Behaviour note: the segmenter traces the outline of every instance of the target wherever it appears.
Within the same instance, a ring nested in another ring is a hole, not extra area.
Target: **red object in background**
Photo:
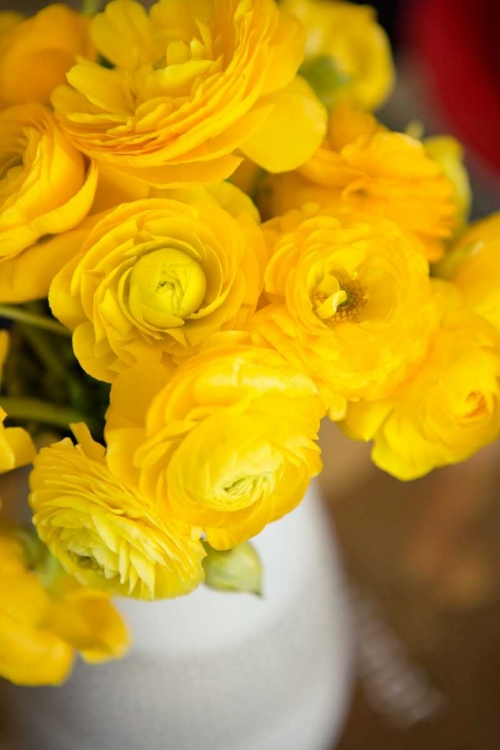
[[[454,126],[458,137],[500,175],[500,0],[415,0],[406,23],[410,43],[426,71],[436,102]]]

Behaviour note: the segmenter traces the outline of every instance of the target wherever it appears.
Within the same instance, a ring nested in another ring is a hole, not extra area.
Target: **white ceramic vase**
[[[203,587],[188,597],[148,604],[124,599],[118,603],[133,633],[134,645],[126,660],[92,667],[79,663],[70,681],[61,688],[24,689],[12,688],[12,703],[17,721],[18,750],[275,750],[332,750],[340,733],[351,695],[352,653],[351,630],[337,548],[325,510],[313,485],[299,509],[276,524],[271,524],[255,541],[265,568],[265,595],[262,600],[251,595],[219,593]]]

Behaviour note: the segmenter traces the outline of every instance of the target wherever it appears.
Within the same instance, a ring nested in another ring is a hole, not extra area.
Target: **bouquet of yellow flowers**
[[[115,595],[148,600],[186,595],[202,583],[230,590],[260,591],[259,563],[249,540],[300,503],[311,479],[322,470],[317,436],[321,418],[333,419],[348,437],[373,442],[373,462],[404,481],[467,458],[500,434],[500,215],[466,226],[471,193],[459,143],[449,137],[420,138],[386,129],[371,113],[390,94],[394,76],[389,44],[371,9],[333,0],[159,0],[148,10],[137,0],[84,1],[81,13],[55,3],[31,17],[0,13],[0,248],[1,472],[33,464],[29,481],[33,528],[0,519],[0,676],[22,685],[58,684],[68,676],[76,653],[92,663],[123,656],[128,646],[127,629],[109,599]]]

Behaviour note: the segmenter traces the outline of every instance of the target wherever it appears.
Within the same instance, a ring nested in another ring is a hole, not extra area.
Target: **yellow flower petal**
[[[36,455],[36,451],[32,439],[26,431],[18,427],[6,428],[2,425],[7,415],[4,410],[0,407],[0,474],[30,464]]]
[[[343,418],[347,401],[382,398],[394,392],[425,355],[438,318],[430,286],[428,265],[420,251],[420,245],[391,222],[365,214],[310,204],[263,224],[270,257],[265,276],[265,290],[270,302],[262,305],[251,321],[251,330],[279,352],[290,364],[308,374],[314,381],[332,418]]]
[[[78,55],[84,55],[94,60],[97,55],[89,39],[90,19],[74,11],[60,2],[44,8],[32,17],[25,20],[20,14],[4,13],[0,14],[0,107],[33,102],[48,103],[51,93],[56,86],[65,82],[65,74],[74,64]]]
[[[307,159],[308,155],[320,145],[326,133],[326,110],[319,102],[309,86],[302,78],[296,78],[294,82],[280,92],[266,98],[265,103],[273,103],[274,107],[271,114],[262,127],[241,145],[241,149],[246,156],[270,172],[281,172],[295,169]],[[289,128],[292,121],[294,128]]]
[[[263,235],[257,223],[259,217],[249,199],[233,186],[215,184],[208,188],[187,188],[159,192],[169,198],[154,198],[125,204],[103,215],[84,242],[80,252],[57,275],[51,285],[49,299],[54,315],[74,331],[74,351],[82,367],[94,377],[110,382],[136,362],[157,363],[183,359],[191,354],[214,332],[227,329],[241,329],[256,309],[262,290],[266,253]]]
[[[0,301],[10,303],[19,303],[46,297],[52,281],[59,270],[79,252],[91,228],[97,222],[99,215],[85,221],[76,229],[40,241],[15,258],[3,261],[0,265]],[[36,275],[32,272],[34,268],[38,269]]]
[[[40,537],[66,570],[83,585],[112,594],[148,600],[178,596],[194,589],[203,579],[202,560],[205,554],[201,542],[190,538],[188,529],[159,514],[141,495],[137,489],[119,480],[110,472],[104,456],[96,454],[95,446],[85,435],[84,445],[75,446],[68,438],[40,451],[30,476],[30,503],[34,513],[33,521]],[[107,622],[101,641],[82,645],[89,659],[100,659],[109,648],[109,636],[116,632],[116,622]],[[71,627],[79,628],[78,622]]]
[[[352,437],[373,441],[372,459],[381,468],[402,480],[411,480],[421,476],[438,467],[463,461],[481,448],[497,439],[500,434],[500,334],[483,318],[467,309],[456,305],[456,290],[444,282],[434,282],[435,292],[443,309],[441,324],[433,337],[426,357],[420,366],[392,397],[379,403],[360,402],[349,407],[345,424],[346,432]]]
[[[224,332],[210,338],[198,354],[186,360],[171,376],[158,370],[151,377],[144,365],[138,365],[120,375],[113,385],[106,429],[110,468],[117,476],[133,483],[168,517],[176,518],[194,528],[202,527],[211,545],[219,549],[231,547],[260,532],[265,525],[293,509],[303,497],[310,478],[320,469],[319,450],[314,441],[323,409],[312,381],[287,363],[271,349],[254,346],[248,333]],[[141,394],[139,407],[131,395],[139,390]]]
[[[331,113],[327,137],[311,159],[304,162],[296,171],[280,175],[271,175],[262,185],[262,208],[264,215],[272,217],[313,202],[323,207],[341,207],[365,212],[376,217],[384,217],[392,220],[421,243],[422,252],[432,263],[444,254],[446,244],[460,228],[463,217],[463,201],[457,198],[456,177],[450,178],[450,168],[445,169],[441,160],[433,157],[422,143],[406,134],[391,132],[379,125],[373,116],[349,108],[344,105],[335,108]],[[454,162],[453,175],[457,175],[462,168]]]
[[[51,98],[59,120],[70,141],[82,152],[122,173],[156,187],[166,187],[214,182],[228,177],[241,162],[233,153],[245,142],[261,157],[260,150],[267,151],[266,163],[273,161],[275,168],[291,168],[310,156],[324,133],[323,111],[310,90],[300,82],[289,92],[303,57],[304,33],[298,20],[280,9],[274,0],[229,0],[223,3],[213,0],[158,1],[147,13],[136,0],[113,0],[92,20],[92,36],[101,54],[114,64],[110,70],[81,57],[67,75],[68,85],[55,90]],[[293,140],[281,137],[289,130],[287,116],[293,110],[300,113],[298,137]],[[253,146],[252,133],[262,126],[263,130],[258,145]],[[279,156],[270,161],[271,138]],[[267,107],[272,104],[275,112],[269,119]]]
[[[120,616],[112,606],[107,595],[82,586],[63,571],[32,532],[0,519],[0,632],[0,676],[20,685],[54,685],[62,683],[70,673],[77,651],[90,662],[103,661],[123,656],[129,644],[128,632]]]
[[[302,22],[306,31],[306,60],[300,72],[311,71],[316,63],[316,71],[320,70],[320,80],[316,75],[317,93],[328,106],[335,106],[342,101],[360,109],[373,110],[382,104],[389,94],[394,84],[394,69],[389,41],[382,27],[377,23],[374,8],[336,0],[284,0],[283,8],[297,16]]]
[[[484,317],[500,331],[500,213],[497,212],[471,225],[458,239],[437,269],[438,274],[451,280],[458,287],[466,305]]]
[[[59,685],[67,678],[72,668],[75,653],[73,648],[49,631],[36,631],[30,627],[23,628],[17,620],[11,617],[0,606],[0,630],[2,634],[0,641],[0,675],[15,684],[26,686],[49,685]]]

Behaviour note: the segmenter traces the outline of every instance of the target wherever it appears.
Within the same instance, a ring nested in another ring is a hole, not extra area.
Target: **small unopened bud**
[[[219,591],[243,592],[252,593],[262,597],[262,568],[260,559],[254,547],[248,542],[239,545],[228,551],[219,551],[212,548],[207,542],[203,542],[207,555],[203,561],[206,585]]]

